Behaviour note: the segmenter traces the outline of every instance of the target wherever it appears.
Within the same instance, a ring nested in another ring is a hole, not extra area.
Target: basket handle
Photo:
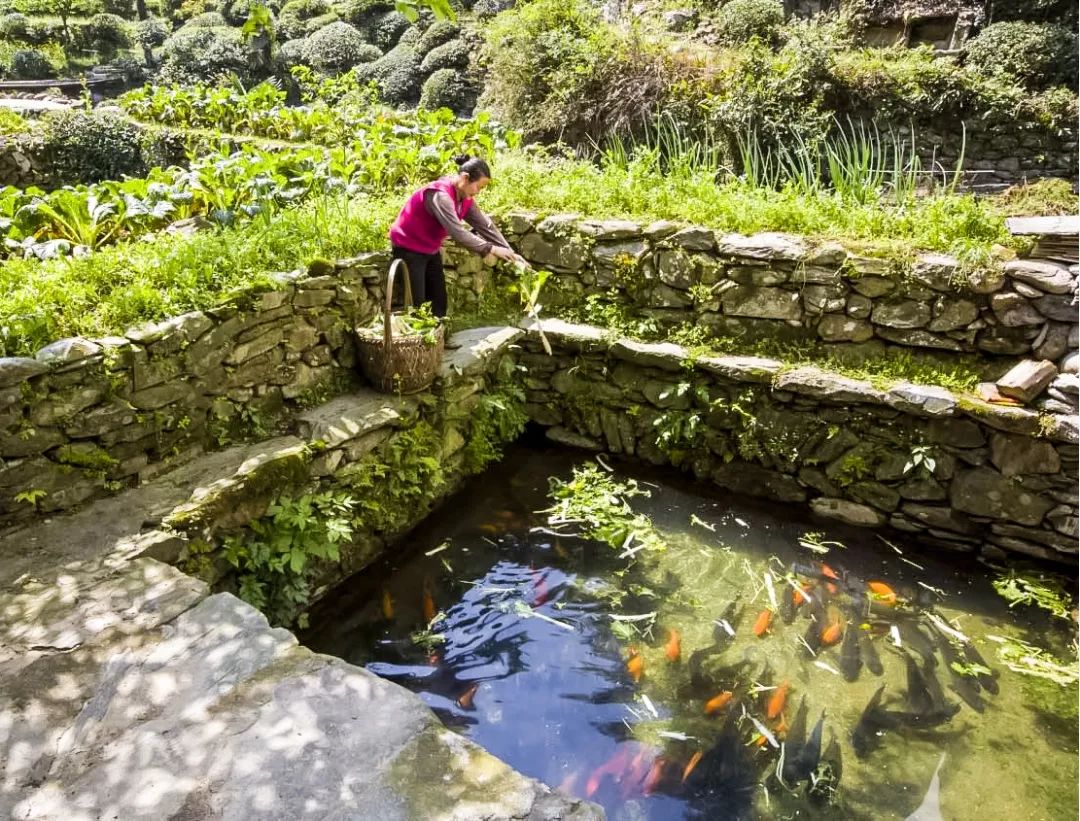
[[[404,300],[405,308],[411,307],[413,303],[410,278],[404,261],[400,259],[394,259],[389,267],[386,291],[386,299],[384,317],[384,333],[383,337],[386,350],[390,347],[392,338],[391,327],[391,311],[395,271],[400,267],[405,269],[405,274],[403,278]]]

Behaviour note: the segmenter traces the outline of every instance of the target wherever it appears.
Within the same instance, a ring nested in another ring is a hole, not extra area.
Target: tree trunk
[[[136,6],[137,18],[140,20],[144,20],[149,17],[146,2],[146,0],[136,0]]]

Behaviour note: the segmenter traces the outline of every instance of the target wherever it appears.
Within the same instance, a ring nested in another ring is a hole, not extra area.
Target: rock
[[[972,397],[965,397],[961,409],[965,414],[995,429],[1028,435],[1034,435],[1040,431],[1039,415],[1031,410],[1019,407],[1012,407],[994,404]]]
[[[51,392],[45,400],[33,403],[30,409],[30,418],[34,425],[45,426],[54,425],[58,423],[65,424],[77,418],[83,411],[97,403],[106,393],[108,388],[107,384],[97,384],[89,383],[75,386],[64,390]]]
[[[920,477],[905,481],[896,488],[902,499],[912,501],[944,501],[947,497],[947,492],[945,487],[935,479],[927,477]]]
[[[883,296],[895,290],[896,284],[894,280],[886,277],[878,276],[862,276],[860,277],[851,279],[851,286],[857,293],[868,298],[873,299]]]
[[[183,381],[174,381],[132,393],[129,399],[130,404],[140,410],[155,410],[177,402],[190,402],[194,397],[195,393],[191,385]]]
[[[678,231],[667,238],[666,242],[690,251],[713,252],[716,248],[716,239],[714,233],[708,229],[696,226],[691,226]]]
[[[1062,295],[1047,295],[1032,301],[1033,306],[1039,313],[1048,318],[1057,321],[1076,324],[1078,315],[1078,307],[1075,294],[1064,294]]]
[[[782,361],[756,357],[727,356],[719,357],[701,356],[696,361],[696,367],[708,373],[737,382],[749,382],[759,384],[771,384],[776,374],[782,369],[783,365]]]
[[[1044,294],[1039,289],[1021,282],[1014,282],[1012,285],[1013,290],[1025,298],[1034,299],[1042,296]]]
[[[979,533],[979,528],[972,520],[948,507],[918,504],[905,502],[901,505],[901,510],[904,515],[924,525],[935,529],[968,535],[973,535]]]
[[[102,347],[88,339],[76,337],[56,341],[40,349],[35,355],[35,359],[47,365],[56,365],[77,362],[96,355],[102,351]]]
[[[812,314],[833,313],[843,311],[846,305],[846,290],[841,286],[815,285],[807,285],[802,290],[803,300],[807,313]]]
[[[964,448],[978,448],[985,444],[985,439],[979,425],[969,420],[959,419],[935,419],[926,425],[925,430],[928,442],[936,444],[945,444],[953,447]]]
[[[698,17],[698,12],[694,9],[675,9],[663,13],[662,18],[665,28],[669,31],[678,32],[685,31],[691,28],[696,24]]]
[[[824,341],[835,342],[841,341],[858,343],[867,341],[873,337],[874,333],[873,328],[868,322],[835,314],[825,314],[817,326],[817,333]]]
[[[521,236],[534,230],[537,222],[538,214],[533,212],[519,211],[512,211],[506,215],[505,221],[507,230],[514,235]]]
[[[891,387],[885,396],[886,403],[899,410],[921,416],[937,417],[954,415],[957,405],[957,400],[951,392],[941,387],[900,383]]]
[[[1025,474],[1058,474],[1061,469],[1061,461],[1056,449],[1050,442],[1024,437],[996,433],[991,436],[991,462],[1004,476],[1009,477]]]
[[[1036,359],[1059,360],[1068,350],[1068,342],[1069,326],[1063,323],[1048,322],[1041,333],[1032,346],[1032,353]]]
[[[1002,395],[1013,398],[1025,403],[1029,403],[1043,391],[1051,382],[1057,374],[1057,369],[1052,362],[1044,360],[1037,362],[1033,360],[1025,360],[1012,368],[995,383]]]
[[[954,290],[958,266],[957,260],[953,257],[943,254],[925,253],[919,254],[911,270],[911,275],[913,279],[936,291],[949,291]]]
[[[519,252],[527,259],[539,265],[565,272],[576,272],[584,268],[588,260],[587,251],[579,236],[560,238],[554,241],[549,241],[540,233],[530,233],[523,237],[519,244]]]
[[[739,493],[768,498],[781,502],[795,502],[800,503],[806,500],[806,492],[793,477],[752,464],[731,462],[717,467],[711,475],[712,481],[720,486]]]
[[[0,454],[5,460],[12,459],[19,459],[29,456],[35,456],[66,441],[65,437],[56,429],[43,427],[36,427],[14,434],[0,433]]]
[[[727,270],[727,278],[739,284],[762,286],[771,286],[785,283],[788,279],[788,272],[768,267],[744,265],[740,266],[736,265]]]
[[[857,319],[865,319],[870,316],[873,306],[872,300],[867,297],[860,294],[853,294],[848,297],[846,308],[846,313],[850,316]]]
[[[49,370],[48,365],[38,359],[25,357],[1,357],[0,362],[0,387],[9,387],[41,374]]]
[[[887,259],[876,257],[864,257],[852,254],[848,258],[848,262],[855,275],[851,279],[864,279],[868,277],[884,277],[890,274],[893,264]],[[871,293],[866,296],[873,296]]]
[[[600,221],[592,220],[584,220],[578,223],[578,230],[582,233],[592,237],[598,242],[607,242],[640,237],[642,233],[641,226],[637,223],[626,220],[613,219]]]
[[[834,519],[853,526],[870,527],[880,527],[885,523],[886,517],[881,513],[866,505],[861,504],[838,498],[819,497],[812,500],[810,504],[812,511],[816,514],[825,518]]]
[[[991,298],[991,307],[999,322],[1006,327],[1020,327],[1036,325],[1041,325],[1045,321],[1041,314],[1034,308],[1031,302],[1020,295],[1012,292],[995,293]]]
[[[895,511],[900,502],[900,496],[897,491],[885,485],[875,482],[864,481],[854,483],[848,486],[847,492],[856,499],[879,510],[889,513]]]
[[[1076,554],[1078,545],[1076,536],[1063,535],[1052,530],[1037,528],[1027,528],[1009,524],[995,523],[991,527],[991,531],[996,535],[1022,539],[1049,546],[1059,551]],[[1052,521],[1053,512],[1047,516],[1048,521]]]
[[[1050,383],[1050,388],[1073,397],[1080,396],[1080,376],[1070,373],[1068,374],[1060,374]]]
[[[1001,289],[1005,284],[1006,276],[1003,270],[995,267],[986,267],[975,269],[967,274],[967,285],[975,294],[991,294]]]
[[[1025,525],[1038,525],[1048,511],[1055,507],[1052,502],[1027,490],[1013,479],[1007,478],[995,471],[987,468],[974,468],[960,471],[952,482],[950,497],[952,506],[957,510],[975,515],[1001,519]]]
[[[530,340],[538,341],[540,329],[547,336],[552,345],[571,353],[595,352],[607,350],[608,344],[604,330],[593,326],[570,323],[560,319],[546,318],[540,320],[527,320],[521,324]]]
[[[248,361],[276,347],[283,342],[285,337],[284,330],[281,326],[269,326],[267,330],[255,337],[237,344],[226,358],[225,362],[230,365],[237,365]],[[304,292],[308,293],[319,293],[317,292]]]
[[[926,303],[909,300],[875,304],[871,318],[874,324],[892,328],[906,329],[923,327],[931,320],[931,309]]]
[[[660,220],[652,223],[644,228],[642,233],[651,241],[657,242],[666,238],[677,232],[681,228],[681,224],[668,220]]]
[[[1032,286],[1046,293],[1053,294],[1063,294],[1071,292],[1076,278],[1070,273],[1067,266],[1047,261],[1024,259],[1009,261],[1004,266],[1004,270],[1007,276]]]
[[[723,257],[741,257],[769,261],[774,260],[801,261],[807,255],[807,246],[801,238],[779,233],[763,232],[748,236],[737,234],[726,234],[717,239],[717,253]]]
[[[894,343],[912,347],[922,347],[941,350],[958,351],[964,350],[964,345],[956,340],[920,329],[900,329],[883,326],[877,326],[874,331],[878,337]]]
[[[884,396],[869,383],[842,376],[810,367],[800,367],[781,373],[774,383],[776,389],[839,404],[851,402],[869,402],[880,403]]]
[[[950,299],[942,297],[935,301],[933,309],[933,318],[928,327],[928,331],[943,332],[964,328],[978,318],[979,312],[978,306],[972,301],[961,299]]]
[[[1055,531],[1070,538],[1075,547],[1077,538],[1080,533],[1080,519],[1076,508],[1065,505],[1061,505],[1048,512],[1047,519]]]
[[[1080,374],[1080,353],[1074,351],[1063,358],[1060,364],[1061,373],[1074,374]]]
[[[680,346],[670,343],[641,343],[623,339],[613,344],[609,350],[613,357],[639,365],[650,367],[656,367],[670,371],[680,371],[687,356],[686,350]]]
[[[848,259],[848,251],[843,245],[834,241],[825,241],[814,246],[804,253],[803,260],[807,265],[834,267],[838,268]]]
[[[689,255],[680,248],[661,250],[656,256],[656,265],[657,275],[660,281],[668,286],[684,290],[689,289],[694,283],[694,276],[693,263]]]
[[[598,452],[604,449],[598,440],[574,432],[562,426],[552,426],[545,431],[545,436],[554,443],[574,448]]]
[[[724,292],[721,297],[724,313],[733,316],[786,320],[797,320],[802,316],[798,292],[785,290],[780,288],[757,288],[749,286],[737,286]]]

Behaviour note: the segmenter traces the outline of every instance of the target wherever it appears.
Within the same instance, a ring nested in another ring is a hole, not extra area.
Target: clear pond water
[[[916,539],[886,545],[872,532],[822,525],[797,506],[755,502],[715,492],[671,472],[656,473],[614,464],[619,479],[636,478],[651,495],[631,499],[632,508],[651,517],[668,549],[625,558],[604,543],[544,533],[550,476],[567,479],[588,454],[520,445],[499,466],[477,478],[411,535],[398,554],[348,581],[314,611],[303,643],[364,667],[418,693],[445,722],[527,775],[603,805],[610,819],[834,818],[839,819],[1077,819],[1077,691],[1012,672],[999,662],[990,635],[1018,637],[1068,658],[1068,628],[1041,614],[1009,609],[991,588],[992,571],[971,559],[920,553]],[[808,531],[843,544],[822,555],[798,545]],[[978,655],[945,641],[934,618],[962,631]],[[794,566],[803,602],[783,576]],[[979,676],[978,657],[994,672]],[[950,672],[951,660],[969,674]]]

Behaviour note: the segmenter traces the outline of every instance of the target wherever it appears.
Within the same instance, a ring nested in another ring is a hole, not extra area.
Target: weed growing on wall
[[[464,450],[464,467],[469,474],[478,473],[489,464],[502,457],[503,446],[517,438],[523,430],[528,419],[524,409],[526,399],[524,389],[513,380],[518,368],[511,359],[505,357],[500,366],[495,384],[491,390],[483,394],[477,407],[470,416],[471,421],[468,436]]]

